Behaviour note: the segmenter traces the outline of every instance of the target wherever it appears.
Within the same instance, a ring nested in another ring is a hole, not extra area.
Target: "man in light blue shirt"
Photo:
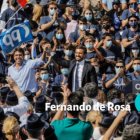
[[[39,67],[39,66],[44,64],[44,60],[46,56],[46,49],[45,47],[42,55],[40,58],[33,60],[29,60],[25,61],[24,58],[24,50],[21,48],[16,48],[14,52],[14,57],[15,63],[11,66],[9,67],[8,71],[8,75],[12,77],[19,87],[22,92],[26,92],[24,91],[30,90],[32,92],[36,92],[37,90],[37,84],[35,80],[35,68]]]

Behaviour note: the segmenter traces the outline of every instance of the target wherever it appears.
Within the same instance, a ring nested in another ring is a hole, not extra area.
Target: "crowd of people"
[[[29,21],[33,37],[33,40],[22,44],[9,53],[4,53],[0,45],[0,140],[140,140],[140,109],[140,103],[136,108],[135,101],[138,96],[140,91],[135,85],[140,83],[140,0],[52,0],[29,0],[25,7],[21,8],[19,0],[7,0],[7,7],[3,10],[3,4],[6,0],[0,0],[0,7],[1,11],[0,16],[0,34],[19,24]],[[78,110],[66,111],[59,109],[54,111],[45,109],[46,102],[52,105],[76,105],[81,106],[83,102],[87,105],[94,106],[98,104],[100,106],[104,105],[107,107],[103,110],[90,110],[82,111]],[[109,110],[107,105],[110,102],[116,105],[130,105],[131,111],[121,110]]]

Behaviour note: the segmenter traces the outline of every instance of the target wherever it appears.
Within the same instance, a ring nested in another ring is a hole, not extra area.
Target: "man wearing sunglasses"
[[[126,77],[125,70],[125,66],[123,60],[118,60],[115,66],[115,73],[117,74],[113,75],[109,75],[111,76],[107,78],[105,83],[105,87],[108,89],[113,87],[123,92],[125,92],[125,87],[129,82],[128,78]]]

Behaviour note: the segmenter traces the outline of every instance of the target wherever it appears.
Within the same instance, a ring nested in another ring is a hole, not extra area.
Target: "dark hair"
[[[31,30],[37,30],[38,26],[38,25],[35,21],[31,20],[30,19],[30,24]]]
[[[94,82],[90,82],[92,83],[87,83],[83,88],[85,95],[86,96],[91,98],[95,98],[97,96],[98,92],[98,87],[96,83]]]
[[[95,42],[95,38],[91,35],[87,35],[86,37],[85,35],[84,42],[88,39],[90,39],[94,42]]]
[[[16,48],[13,53],[13,55],[17,52],[19,52],[23,54],[23,57],[25,55],[24,50],[25,49],[20,48]]]
[[[29,135],[33,138],[37,138],[41,135],[42,131],[41,130],[37,130],[33,129],[35,130],[28,130]]]
[[[78,92],[75,92],[71,94],[68,99],[68,105],[75,106],[73,105],[78,105],[78,106],[82,105],[83,101],[83,97],[80,95],[76,93]],[[76,111],[68,111],[71,115],[76,117],[79,113],[81,111],[77,110],[74,110]]]
[[[111,18],[107,15],[104,15],[101,19],[101,23],[103,23],[103,21],[111,22]]]
[[[78,22],[81,21],[85,23],[87,22],[86,18],[82,16],[82,18],[81,16],[78,20]]]
[[[29,21],[32,20],[33,12],[33,5],[30,3],[26,4],[26,6],[24,8],[24,12],[25,18],[29,19]]]
[[[63,38],[61,41],[61,43],[65,43],[66,41],[64,30],[65,29],[60,28],[62,27],[57,27],[56,31],[55,32],[55,36],[56,34],[59,30],[61,30],[64,37]]]
[[[87,51],[85,47],[81,45],[80,45],[75,48],[77,49],[82,49],[85,55],[87,52]]]
[[[108,101],[111,101],[116,98],[121,98],[121,92],[118,90],[114,88],[112,89],[108,92],[107,97]]]
[[[75,47],[70,43],[65,43],[64,46],[65,49],[68,50],[66,49],[71,50],[75,50]]]
[[[112,37],[112,34],[110,33],[104,33],[103,38],[105,39],[107,36]]]
[[[48,8],[50,5],[54,5],[58,6],[56,2],[52,0],[52,2],[51,0],[48,4]]]
[[[14,7],[18,6],[18,4],[17,0],[11,0],[11,5]]]
[[[44,38],[43,37],[39,44],[39,51],[42,52],[43,52],[43,50],[42,46],[47,43],[50,44],[49,40],[48,40]]]
[[[128,17],[128,22],[130,19],[131,18],[137,18],[135,19],[139,20],[139,17],[134,14]]]
[[[122,135],[122,139],[125,140],[129,140],[127,139],[134,140],[140,140],[140,124],[138,124],[134,123],[136,124],[126,125],[126,127],[125,127]]]
[[[28,138],[24,132],[23,133],[24,126],[22,126],[21,128],[20,126],[19,132],[20,138],[23,140],[27,139]]]
[[[140,57],[136,57],[138,58],[134,58],[134,62],[136,60],[140,60]]]
[[[123,60],[119,59],[118,59],[116,63],[117,64],[118,63],[122,63],[124,67],[125,65],[125,64]]]
[[[92,21],[90,22],[94,23],[94,16],[92,8],[91,7],[89,8],[84,9],[83,14],[84,17],[85,15],[85,13],[88,9],[92,14]]]

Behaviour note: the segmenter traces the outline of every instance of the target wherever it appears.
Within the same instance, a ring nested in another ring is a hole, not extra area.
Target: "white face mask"
[[[50,9],[49,13],[50,13],[51,16],[53,16],[56,11],[55,9]]]
[[[100,132],[100,127],[95,127],[93,133],[93,139],[96,140],[97,140],[102,136]]]
[[[24,59],[27,60],[31,59],[30,58],[30,55],[25,55]]]
[[[99,72],[99,67],[98,66],[94,66],[95,70],[98,75]]]
[[[116,68],[115,66],[115,71],[117,75],[121,70],[120,68]]]
[[[86,25],[79,25],[79,29],[83,31],[86,30]]]

